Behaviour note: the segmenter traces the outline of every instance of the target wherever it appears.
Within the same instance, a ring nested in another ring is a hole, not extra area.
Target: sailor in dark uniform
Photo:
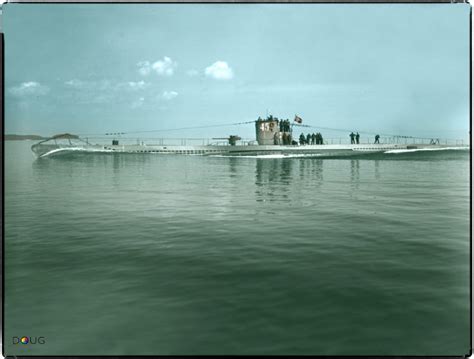
[[[375,135],[375,140],[374,144],[379,144],[380,143],[379,140],[380,136],[378,135],[379,134]]]
[[[302,133],[299,138],[299,141],[300,145],[304,145],[305,143],[305,135]]]
[[[354,139],[355,135],[352,131],[350,135],[349,135],[351,139],[351,144],[354,144],[355,143]]]

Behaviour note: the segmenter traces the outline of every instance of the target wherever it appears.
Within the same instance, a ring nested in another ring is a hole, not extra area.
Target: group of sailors
[[[295,141],[293,141],[292,136],[290,132],[276,132],[274,136],[274,144],[277,145],[294,145],[295,143]]]
[[[311,133],[313,134],[308,133],[305,137],[304,133],[302,133],[299,138],[299,141],[300,145],[316,145],[323,144],[323,138],[321,133]]]
[[[359,144],[360,138],[360,136],[358,132],[355,135],[352,131],[350,135],[349,135],[351,140],[351,144]]]
[[[285,119],[287,120],[280,120],[279,122],[280,132],[290,132],[291,130],[291,124],[289,119]],[[291,144],[291,141],[290,142]]]
[[[352,131],[350,135],[349,135],[351,140],[351,144],[359,144],[360,142],[360,136],[358,132],[354,134]],[[379,139],[380,141],[380,135],[376,134],[374,144],[380,144]]]
[[[257,122],[268,121],[276,121],[277,125],[278,127],[279,125],[279,131],[282,132],[291,132],[291,123],[289,119],[278,119],[278,118],[271,115],[268,115],[266,119],[262,119],[260,116],[257,120]]]

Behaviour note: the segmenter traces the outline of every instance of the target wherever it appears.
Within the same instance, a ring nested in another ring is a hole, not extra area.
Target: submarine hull
[[[264,155],[311,155],[332,156],[353,155],[356,153],[371,153],[384,152],[394,150],[408,150],[452,148],[460,148],[465,146],[431,145],[409,144],[383,144],[311,145],[237,145],[233,146],[227,145],[204,145],[200,146],[158,145],[92,145],[74,146],[47,144],[37,144],[32,146],[33,153],[38,157],[46,157],[50,156],[76,152],[97,152],[120,153],[158,154],[199,155],[253,156]]]

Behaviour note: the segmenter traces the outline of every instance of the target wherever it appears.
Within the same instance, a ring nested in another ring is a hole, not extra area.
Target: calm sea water
[[[39,354],[51,355],[224,354],[415,355],[463,355],[469,352],[469,151],[420,152],[335,159],[301,158],[278,159],[116,154],[84,154],[33,161],[28,142],[5,143],[5,352],[10,355]],[[12,344],[12,336],[44,336],[46,344]]]

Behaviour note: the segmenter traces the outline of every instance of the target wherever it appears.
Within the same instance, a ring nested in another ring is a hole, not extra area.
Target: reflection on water
[[[117,173],[119,170],[121,166],[122,168],[124,163],[123,159],[123,156],[117,155],[113,155],[113,165],[114,173]],[[144,157],[146,156],[141,156]]]
[[[374,160],[374,167],[375,179],[379,180],[380,178],[380,173],[379,169],[380,165],[380,160]]]
[[[358,189],[359,187],[359,179],[360,174],[359,170],[360,165],[359,164],[359,160],[352,159],[350,162],[351,174],[351,183],[353,187],[353,189]]]
[[[203,163],[226,164],[227,170],[216,169],[216,172],[207,172],[206,176],[210,179],[216,176],[226,176],[233,181],[234,185],[238,185],[245,177],[249,166],[254,166],[255,200],[261,202],[291,201],[296,195],[291,193],[303,186],[312,191],[318,191],[325,182],[324,167],[336,161],[338,169],[349,168],[350,180],[352,190],[359,190],[361,160],[357,159],[345,160],[335,160],[312,158],[254,159],[234,157],[214,158],[178,156],[168,156],[133,154],[74,154],[36,160],[32,164],[33,170],[39,181],[43,176],[49,177],[53,171],[57,177],[68,180],[71,186],[83,176],[88,176],[88,171],[102,169],[102,175],[110,187],[117,189],[123,185],[123,181],[140,181],[140,177],[145,181],[156,175],[164,176],[163,171],[167,171],[167,176],[180,176],[186,179],[193,178],[193,173],[201,171],[188,164],[203,162]],[[373,168],[375,179],[380,180],[380,160],[369,161],[363,162]],[[218,196],[213,196],[217,202],[220,198],[224,202],[231,199],[228,193],[223,192]],[[149,173],[149,168],[158,168],[158,172]],[[178,164],[179,170],[174,170],[175,164]],[[341,177],[338,172],[335,180]],[[335,175],[331,170],[330,177]],[[220,192],[216,187],[213,191]],[[174,168],[168,170],[169,165]]]
[[[324,160],[318,159],[301,159],[299,162],[299,175],[300,179],[306,178],[309,176],[314,180],[313,184],[317,186],[320,185],[323,179],[323,166]]]
[[[301,186],[310,187],[312,191],[316,191],[322,185],[324,177],[323,174],[323,168],[324,160],[318,159],[305,159],[292,158],[288,159],[256,159],[255,164],[255,193],[257,201],[280,201],[291,202],[295,197],[295,193]]]
[[[229,169],[230,177],[236,177],[238,172],[238,163],[239,159],[234,157],[229,157],[228,159],[229,165]]]
[[[354,160],[354,159],[350,161],[351,169],[351,180],[354,181],[358,181],[359,179],[359,171],[360,167],[359,160]]]
[[[292,175],[291,170],[291,165],[290,160],[276,160],[270,161],[263,159],[257,159],[255,165],[255,183],[256,187],[255,192],[257,201],[283,201],[287,199],[288,185],[290,184]]]
[[[121,176],[132,176],[139,178],[143,175],[145,168],[153,162],[153,156],[147,155],[111,153],[73,153],[47,158],[41,158],[37,159],[32,162],[32,169],[35,176],[39,181],[47,179],[53,172],[57,180],[67,180],[71,187],[81,182],[81,178],[89,176],[92,172],[96,172],[99,167],[101,170],[101,182],[105,180],[111,188],[118,189],[121,184]]]

